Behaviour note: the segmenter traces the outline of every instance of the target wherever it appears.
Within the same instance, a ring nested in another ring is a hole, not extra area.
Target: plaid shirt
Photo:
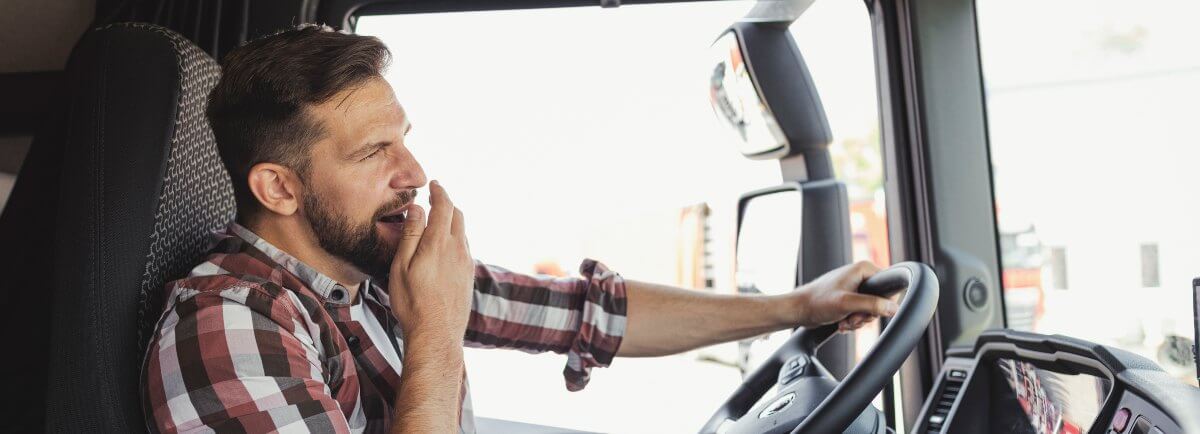
[[[188,277],[167,284],[168,298],[142,368],[143,403],[152,432],[385,432],[395,422],[392,409],[401,374],[392,368],[359,323],[352,320],[347,289],[235,223],[219,234],[205,262],[194,268]],[[590,368],[609,366],[625,331],[625,286],[622,278],[596,261],[586,260],[579,268],[583,278],[555,278],[523,275],[476,262],[473,303],[465,339],[466,346],[516,349],[533,353],[549,351],[568,354],[564,376],[569,390],[581,390],[589,379]],[[360,293],[365,306],[394,338],[396,352],[403,358],[403,334],[389,307],[388,292],[375,282],[365,282]],[[465,373],[459,406],[461,431],[475,431]]]

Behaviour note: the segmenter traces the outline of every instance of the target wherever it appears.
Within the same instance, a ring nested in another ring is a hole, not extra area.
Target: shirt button
[[[347,338],[347,343],[351,346],[357,346],[359,339],[357,336],[351,336]]]
[[[345,297],[345,291],[341,289],[334,289],[330,294],[331,300],[341,302]]]

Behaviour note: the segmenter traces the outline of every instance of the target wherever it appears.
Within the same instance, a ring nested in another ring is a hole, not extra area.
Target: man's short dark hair
[[[312,145],[324,135],[323,127],[306,112],[306,107],[323,103],[338,93],[358,85],[371,78],[381,77],[390,59],[390,52],[378,38],[337,32],[328,27],[308,24],[255,40],[231,51],[222,61],[223,75],[209,96],[207,112],[222,160],[231,175],[240,221],[259,211],[259,205],[249,188],[247,179],[250,168],[259,163],[270,162],[289,167],[303,177],[307,176]]]

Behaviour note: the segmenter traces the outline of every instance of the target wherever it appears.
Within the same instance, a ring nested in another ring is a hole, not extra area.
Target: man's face
[[[358,87],[339,93],[325,103],[309,108],[309,114],[324,127],[326,136],[312,147],[309,169],[304,181],[302,215],[310,224],[322,249],[358,267],[361,272],[378,277],[386,276],[397,248],[408,207],[414,203],[417,188],[426,185],[426,177],[420,165],[406,147],[404,139],[411,126],[403,109],[397,101],[389,84],[381,78],[374,78]]]

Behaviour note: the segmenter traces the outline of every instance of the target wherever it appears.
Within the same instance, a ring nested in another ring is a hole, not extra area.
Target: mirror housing
[[[710,78],[709,96],[715,112],[722,122],[734,130],[740,153],[748,159],[780,159],[809,152],[826,150],[833,138],[818,94],[806,65],[788,28],[790,22],[740,22],[734,24],[713,43],[717,61]]]
[[[735,281],[740,293],[778,294],[790,291],[828,271],[849,263],[851,258],[851,248],[848,201],[844,184],[831,180],[803,183],[791,182],[746,193],[739,198],[735,255]]]
[[[803,197],[799,189],[785,188],[755,196],[745,197],[739,204],[739,219],[735,257],[735,279],[739,292],[744,293],[775,295],[790,292],[799,285],[801,277],[799,271],[801,248],[801,218],[803,210]]]

